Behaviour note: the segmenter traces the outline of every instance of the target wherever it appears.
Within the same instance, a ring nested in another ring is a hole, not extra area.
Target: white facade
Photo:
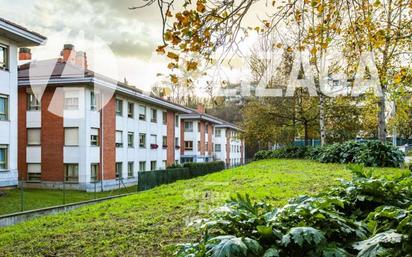
[[[229,167],[235,166],[242,165],[244,161],[244,149],[242,149],[242,141],[238,135],[238,131],[228,127],[218,125],[215,129],[215,147],[214,147],[217,160],[218,159],[227,162]],[[229,137],[229,142],[227,141]]]
[[[5,114],[7,117],[0,119],[0,146],[4,151],[1,155],[6,154],[5,156],[1,156],[0,159],[6,162],[0,170],[0,187],[17,185],[18,176],[17,165],[17,85],[17,47],[15,43],[5,38],[0,38],[0,46],[5,47],[7,50],[8,61],[7,68],[3,69],[0,69],[0,96],[5,103],[4,107],[6,107]]]
[[[0,52],[0,187],[16,186],[18,182],[18,163],[17,159],[18,147],[17,142],[18,134],[17,120],[18,122],[18,106],[17,102],[18,82],[18,47],[35,46],[44,42],[45,38],[3,19],[0,19]]]

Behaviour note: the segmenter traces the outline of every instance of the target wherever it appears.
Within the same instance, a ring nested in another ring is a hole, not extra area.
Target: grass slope
[[[349,178],[350,174],[340,164],[322,164],[310,161],[284,160],[264,160],[240,167],[213,174],[160,187],[131,196],[81,208],[67,213],[44,217],[14,226],[0,229],[0,256],[159,256],[171,256],[172,244],[193,239],[194,231],[185,225],[192,219],[198,217],[214,204],[220,204],[227,198],[230,193],[248,193],[255,199],[266,199],[276,205],[286,204],[288,198],[301,194],[313,194],[336,182],[336,178],[342,177]],[[381,169],[377,172],[386,173],[401,172],[399,169]]]

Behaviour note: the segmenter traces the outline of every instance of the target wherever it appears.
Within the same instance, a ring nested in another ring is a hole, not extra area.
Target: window
[[[134,146],[134,132],[128,132],[128,146],[129,148],[133,148]]]
[[[93,146],[99,146],[99,129],[97,128],[91,128],[90,141],[90,145]]]
[[[179,127],[179,116],[175,116],[175,127]]]
[[[184,131],[187,132],[193,132],[193,122],[184,122]]]
[[[185,144],[185,150],[193,150],[193,141],[186,141],[184,142]]]
[[[0,168],[1,170],[5,170],[8,169],[8,145],[0,145]]]
[[[91,91],[90,94],[90,107],[91,111],[96,111],[97,109],[97,104],[96,97],[94,91]]]
[[[215,152],[221,152],[221,144],[215,144]]]
[[[162,144],[163,148],[167,148],[167,136],[163,136],[162,139]]]
[[[163,160],[162,162],[163,164],[163,168],[166,169],[167,167],[167,160]]]
[[[208,142],[205,142],[205,148],[207,152],[208,150]]]
[[[134,176],[134,162],[128,162],[128,178],[133,178]]]
[[[40,182],[41,180],[41,164],[38,163],[34,164],[32,163],[27,164],[28,181],[31,182]]]
[[[116,147],[123,147],[123,132],[121,131],[116,131]]]
[[[8,103],[8,96],[2,95],[0,95],[0,121],[4,121],[8,120],[8,110],[9,112]]]
[[[157,144],[157,135],[153,134],[151,136],[151,144]]]
[[[139,164],[139,171],[146,171],[146,162],[144,161],[140,161]]]
[[[99,164],[94,163],[92,164],[91,165],[91,182],[97,182],[98,180],[98,174]]]
[[[64,101],[64,110],[78,110],[79,108],[79,98],[77,97],[71,97],[65,96]]]
[[[36,146],[41,145],[41,129],[39,128],[28,128],[27,131],[27,145],[30,146]]]
[[[0,45],[0,69],[7,70],[8,70],[8,47],[4,45]]]
[[[64,131],[65,146],[78,146],[79,144],[79,129],[77,128],[65,128]]]
[[[141,105],[139,107],[139,120],[145,121],[146,119],[146,107]]]
[[[162,115],[163,120],[163,124],[166,125],[167,125],[167,112],[163,112],[163,117]]]
[[[27,110],[32,111],[39,110],[41,109],[41,105],[39,100],[37,99],[35,95],[31,93],[32,94],[27,94]]]
[[[205,126],[205,133],[208,134],[209,133],[208,129],[209,125],[207,123]]]
[[[151,122],[156,123],[157,123],[157,110],[152,108],[151,111]]]
[[[128,118],[132,118],[133,120],[134,116],[134,104],[129,102],[128,105]]]
[[[157,168],[157,161],[151,161],[150,165],[151,167],[151,171],[155,171]]]
[[[123,101],[119,99],[116,99],[116,115],[119,116],[123,116]]]
[[[200,141],[197,141],[197,151],[200,151],[201,146]]]
[[[116,179],[121,179],[122,177],[122,167],[123,163],[121,162],[117,162],[116,165],[116,171],[115,169],[116,175]]]
[[[175,146],[179,146],[179,139],[177,136],[175,139]]]
[[[215,129],[215,137],[221,137],[221,129]]]
[[[198,122],[198,132],[202,131],[201,130],[201,124],[202,123]]]
[[[65,181],[68,182],[78,182],[78,164],[65,164]]]
[[[139,136],[139,147],[142,148],[146,148],[146,134],[142,133],[140,133]]]

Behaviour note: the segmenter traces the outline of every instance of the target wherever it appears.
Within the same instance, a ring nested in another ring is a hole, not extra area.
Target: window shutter
[[[27,144],[30,145],[40,145],[41,143],[41,129],[27,129]]]
[[[77,146],[79,143],[79,129],[77,128],[65,128],[65,145],[68,146]]]

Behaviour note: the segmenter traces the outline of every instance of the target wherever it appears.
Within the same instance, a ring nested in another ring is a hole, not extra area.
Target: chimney
[[[80,51],[76,53],[76,57],[75,62],[76,65],[83,68],[83,69],[87,69],[88,68],[87,57],[85,52],[81,51]]]
[[[205,112],[205,108],[203,104],[198,104],[197,107],[197,112],[204,114]]]
[[[76,59],[76,54],[75,50],[74,45],[70,44],[65,44],[63,49],[61,53],[64,63],[65,62],[75,63]]]
[[[20,48],[19,51],[19,61],[30,61],[32,57],[31,50],[32,49],[26,48]]]

